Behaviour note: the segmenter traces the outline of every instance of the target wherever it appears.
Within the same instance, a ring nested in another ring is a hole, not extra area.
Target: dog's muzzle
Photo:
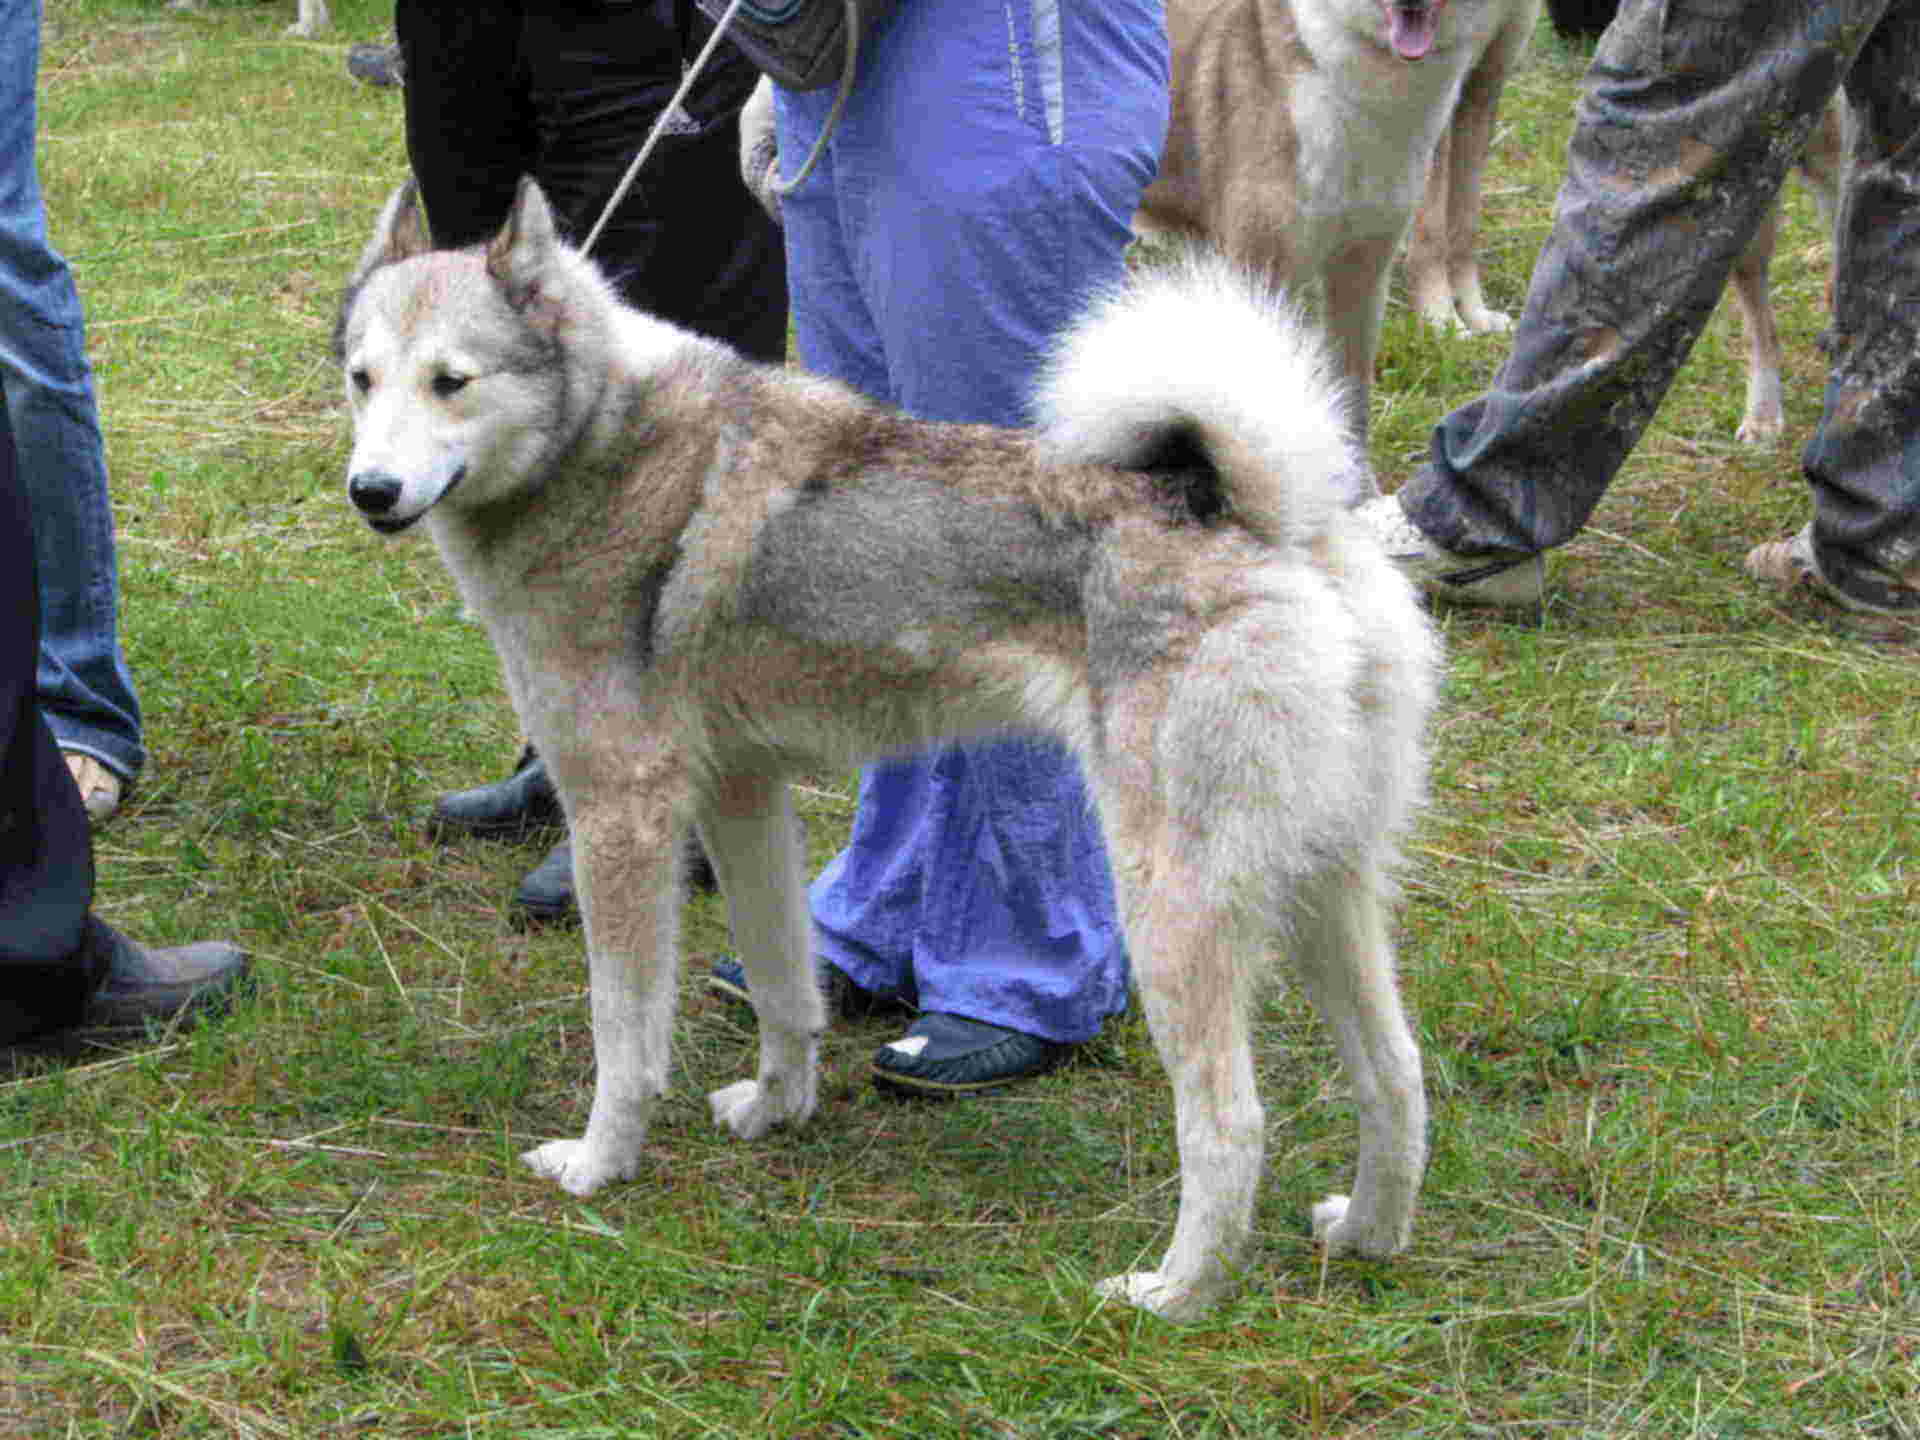
[[[397,477],[382,471],[368,471],[350,476],[348,486],[349,498],[370,526],[382,534],[396,534],[419,520],[432,505],[425,506],[411,514],[397,516],[392,513],[404,494],[404,483]],[[437,503],[456,487],[465,474],[461,471],[457,473],[433,503]]]
[[[371,526],[382,533],[396,533],[418,517],[397,518],[390,515],[403,494],[403,483],[396,477],[378,471],[350,476],[348,487],[349,498]]]

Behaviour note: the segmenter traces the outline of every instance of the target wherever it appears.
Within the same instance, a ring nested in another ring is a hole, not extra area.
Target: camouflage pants
[[[1448,415],[1435,430],[1430,460],[1400,493],[1408,515],[1436,543],[1464,555],[1531,554],[1565,542],[1583,525],[1644,429],[1720,297],[1726,280],[1836,89],[1843,86],[1855,114],[1849,172],[1836,231],[1835,352],[1821,423],[1802,460],[1814,496],[1814,545],[1824,575],[1868,602],[1887,603],[1887,578],[1920,569],[1920,0],[1627,0],[1590,67],[1552,233],[1537,262],[1512,350],[1488,394]]]

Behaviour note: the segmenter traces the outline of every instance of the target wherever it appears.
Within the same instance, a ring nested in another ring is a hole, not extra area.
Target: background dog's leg
[[[1352,1196],[1333,1195],[1313,1208],[1314,1231],[1333,1253],[1356,1253],[1377,1259],[1397,1252],[1407,1243],[1426,1154],[1426,1109],[1419,1053],[1398,995],[1379,875],[1369,872],[1339,876],[1297,906],[1298,967],[1308,993],[1333,1033],[1354,1093],[1360,1132],[1357,1172]]]
[[[331,21],[330,9],[327,0],[299,0],[296,23],[289,27],[287,33],[292,36],[307,38],[315,37],[330,27]]]
[[[811,964],[811,923],[804,883],[804,847],[787,784],[765,776],[741,775],[723,781],[701,816],[701,832],[729,907],[734,942],[739,951],[758,1021],[760,1052],[758,1077],[717,1090],[708,1096],[713,1118],[742,1139],[758,1139],[775,1126],[806,1122],[816,1107],[818,1041],[825,1024],[825,1008]]]
[[[1357,440],[1365,441],[1369,420],[1369,399],[1375,358],[1388,295],[1392,264],[1400,236],[1355,241],[1329,258],[1324,274],[1325,321],[1343,370],[1353,388],[1353,409]]]
[[[1466,77],[1449,126],[1450,142],[1440,147],[1447,164],[1444,245],[1445,282],[1460,323],[1471,333],[1497,333],[1512,329],[1511,317],[1486,305],[1476,247],[1482,208],[1485,176],[1500,97],[1529,40],[1538,15],[1538,6],[1528,6],[1495,36],[1481,60]]]
[[[1232,1285],[1245,1253],[1264,1156],[1264,1114],[1257,1095],[1247,1017],[1249,998],[1237,975],[1243,930],[1223,908],[1194,902],[1212,890],[1207,877],[1172,863],[1163,841],[1152,891],[1129,908],[1128,947],[1149,1027],[1172,1084],[1181,1170],[1181,1197],[1173,1239],[1157,1270],[1116,1276],[1101,1283],[1101,1291],[1175,1320],[1191,1318]]]
[[[1732,288],[1741,316],[1747,351],[1747,381],[1745,411],[1735,437],[1743,444],[1760,446],[1774,443],[1785,430],[1781,368],[1783,355],[1769,289],[1770,266],[1778,235],[1780,212],[1777,199],[1747,248],[1735,263],[1731,274]]]
[[[1780,228],[1780,204],[1778,198],[1731,273],[1733,293],[1741,315],[1747,350],[1747,384],[1745,412],[1736,437],[1743,444],[1763,446],[1776,442],[1785,431],[1782,376],[1783,352],[1771,299],[1770,268]],[[1800,168],[1813,193],[1829,232],[1837,218],[1839,186],[1843,177],[1845,110],[1837,98],[1824,114],[1801,157]],[[1826,298],[1831,306],[1831,283]]]
[[[1450,123],[1443,131],[1428,166],[1425,194],[1409,236],[1405,262],[1410,301],[1423,322],[1436,329],[1455,331],[1467,328],[1464,319],[1457,313],[1449,266],[1450,223],[1449,206],[1452,193],[1454,125]]]
[[[596,1066],[595,1094],[586,1131],[581,1139],[552,1141],[522,1156],[530,1167],[578,1196],[637,1174],[652,1104],[665,1089],[676,995],[678,918],[681,904],[681,850],[685,812],[666,795],[622,790],[592,809],[569,809],[577,885],[589,950],[591,1018]],[[543,744],[542,751],[553,765],[553,752]]]

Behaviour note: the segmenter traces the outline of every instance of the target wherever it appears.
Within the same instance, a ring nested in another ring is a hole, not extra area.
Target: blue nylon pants
[[[1020,425],[1043,352],[1094,289],[1118,278],[1137,200],[1153,175],[1167,124],[1167,52],[1159,0],[1018,0],[991,7],[964,0],[905,0],[864,45],[858,83],[820,167],[783,205],[796,337],[802,364],[924,418]],[[1127,966],[1103,844],[1076,765],[1056,743],[1015,739],[967,746],[873,766],[863,774],[851,843],[816,879],[811,896],[819,952],[863,989],[1069,1044],[1086,1040],[1126,1004]],[[833,92],[779,94],[780,156],[789,176],[811,150]]]

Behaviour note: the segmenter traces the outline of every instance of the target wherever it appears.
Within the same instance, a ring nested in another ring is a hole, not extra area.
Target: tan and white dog
[[[1414,305],[1428,321],[1475,331],[1504,329],[1508,321],[1485,303],[1473,247],[1497,100],[1536,23],[1540,0],[1168,0],[1174,107],[1159,174],[1146,193],[1135,226],[1142,234],[1199,236],[1313,303],[1332,338],[1358,402],[1354,418],[1362,430],[1394,258],[1413,229],[1407,262]]]
[[[1106,1292],[1167,1315],[1189,1315],[1228,1286],[1248,1251],[1265,1136],[1250,1040],[1259,976],[1284,955],[1334,1034],[1359,1113],[1360,1153],[1353,1191],[1315,1207],[1315,1230],[1332,1252],[1386,1256],[1407,1242],[1426,1149],[1420,1057],[1395,990],[1389,916],[1397,844],[1425,787],[1425,730],[1437,689],[1438,643],[1413,591],[1342,504],[1356,458],[1337,381],[1313,331],[1255,281],[1215,260],[1151,268],[1097,306],[1062,342],[1029,432],[908,420],[826,380],[762,365],[623,305],[589,261],[560,241],[542,193],[528,181],[494,243],[462,253],[429,250],[410,189],[389,202],[343,305],[337,336],[355,427],[348,494],[368,525],[389,534],[422,522],[495,645],[522,724],[556,779],[571,829],[589,952],[597,1083],[584,1134],[530,1151],[527,1163],[576,1195],[639,1174],[650,1113],[665,1085],[675,1000],[682,836],[697,821],[723,887],[760,1027],[759,1073],[710,1096],[714,1120],[747,1141],[812,1117],[823,1007],[809,953],[811,926],[787,780],[952,738],[1013,731],[1058,735],[1078,754],[1105,827],[1135,981],[1173,1088],[1183,1180],[1173,1240],[1158,1268],[1109,1280]]]

